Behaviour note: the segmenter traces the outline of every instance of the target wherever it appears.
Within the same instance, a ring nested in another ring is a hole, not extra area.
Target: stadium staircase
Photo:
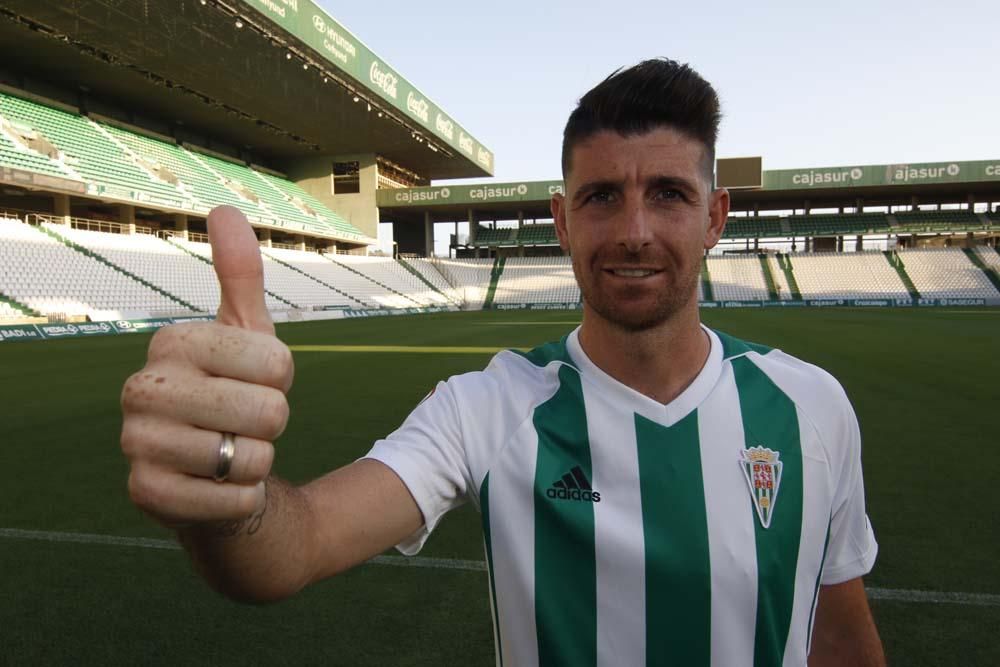
[[[9,307],[7,310],[21,311],[25,317],[42,317],[41,313],[20,302],[13,298],[6,295],[2,292],[0,292],[0,305],[5,305]],[[1,313],[4,309],[5,308],[0,308]]]
[[[197,312],[198,308],[177,296],[168,292],[118,265],[96,252],[70,240],[53,229],[55,225],[41,224],[37,228],[44,233],[70,248],[99,262],[108,266],[116,271],[158,293],[177,303],[186,309]]]
[[[707,257],[703,257],[701,265],[701,275],[703,300],[708,301],[714,301],[714,297],[712,287],[710,274],[708,266]]]
[[[770,269],[769,263],[767,261],[767,256],[761,253],[758,257],[760,262],[765,282],[767,286],[769,299],[776,301],[779,299],[776,283]]]
[[[214,271],[214,262],[210,259],[195,252],[181,243],[176,243],[172,237],[168,240],[174,245],[193,257],[212,266]],[[297,308],[298,306],[270,290],[265,289],[266,294],[276,300],[293,308]]]
[[[921,299],[920,294],[910,277],[906,272],[904,264],[898,254],[890,251],[883,251],[883,254],[891,266],[896,270],[910,295],[911,299]]]
[[[412,274],[436,293],[443,297],[451,303],[452,302],[450,298],[442,292],[437,287],[427,280],[425,276],[403,259],[402,257],[398,257],[396,261],[405,269]]]
[[[505,264],[506,258],[498,257],[494,260],[494,265],[491,271],[490,281],[486,296],[483,305],[483,309],[487,309],[491,308],[496,294],[497,286]]]
[[[802,301],[802,296],[795,278],[790,255],[779,253],[777,257],[778,262],[783,271],[790,289],[792,300],[798,301]]]
[[[1000,292],[1000,278],[994,269],[985,264],[972,248],[963,248],[963,251],[972,263],[985,273],[986,276],[992,285]]]
[[[390,293],[412,302],[414,307],[421,305],[407,295],[392,288],[364,273],[344,262],[338,262],[329,255],[323,254],[322,256],[328,260],[349,271],[360,276],[368,281],[377,285]]]

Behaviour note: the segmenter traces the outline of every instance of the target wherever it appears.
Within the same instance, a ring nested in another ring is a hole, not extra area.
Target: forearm
[[[881,642],[867,600],[861,579],[857,578],[840,584],[821,586],[808,663],[809,667],[885,667],[885,658]]]
[[[301,490],[271,475],[266,481],[265,501],[260,509],[243,520],[199,524],[177,530],[179,540],[189,554],[196,569],[212,588],[233,599],[248,602],[271,602],[291,596],[311,581],[314,561],[311,510]]]

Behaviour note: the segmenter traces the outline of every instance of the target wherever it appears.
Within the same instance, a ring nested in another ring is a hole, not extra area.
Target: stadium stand
[[[860,214],[814,214],[789,216],[786,221],[794,235],[824,236],[868,234],[887,231],[891,228],[887,216],[880,213],[862,213]]]
[[[0,292],[47,316],[64,317],[84,316],[95,320],[116,319],[135,313],[190,313],[194,311],[180,301],[137,281],[116,268],[74,249],[40,229],[17,220],[0,219],[0,265],[6,269],[0,275]]]
[[[987,246],[977,246],[974,250],[984,265],[991,268],[1000,275],[1000,253],[995,248]]]
[[[64,165],[58,159],[58,153],[54,158],[30,148],[34,145],[41,149],[43,140],[27,127],[18,127],[0,114],[0,164],[8,165],[14,168],[70,179],[79,180],[79,176]]]
[[[513,228],[499,228],[495,229],[483,226],[478,226],[477,233],[474,245],[479,246],[511,245],[516,241],[518,229]]]
[[[778,260],[778,257],[774,254],[768,254],[766,259],[775,283],[775,287],[780,300],[791,300],[794,296],[789,284],[787,277]]]
[[[797,254],[792,257],[795,277],[802,297],[808,299],[845,299],[892,298],[909,299],[909,292],[899,276],[881,251],[863,251],[851,253],[822,252]]]
[[[523,226],[518,230],[517,239],[519,244],[524,245],[530,245],[553,244],[558,242],[557,236],[554,224],[532,224]]]
[[[990,282],[985,273],[971,262],[961,249],[953,248],[940,248],[938,249],[913,249],[899,250],[898,255],[904,264],[906,272],[923,298],[1000,298],[1000,293]]]
[[[435,291],[392,258],[345,255],[338,255],[333,258],[338,262],[361,273],[373,281],[405,296],[421,306],[445,305],[449,302],[446,297]]]
[[[351,307],[374,308],[397,308],[416,307],[416,303],[387,289],[368,278],[334,261],[331,256],[322,255],[318,253],[282,248],[262,248],[263,254],[307,275],[317,281],[331,287],[348,296],[355,304]]]
[[[183,193],[175,186],[156,178],[135,164],[118,143],[114,141],[94,122],[84,117],[0,92],[0,113],[11,123],[21,124],[50,143],[60,154],[61,160],[87,181],[92,194],[115,196],[143,201],[160,201],[179,206],[184,199]]]
[[[755,255],[711,256],[707,260],[713,296],[715,300],[768,300],[768,290],[759,258]],[[699,300],[704,300],[703,292],[700,292]]]
[[[506,260],[503,272],[498,281],[493,303],[576,303],[580,301],[580,291],[574,278],[570,257],[511,257]]]
[[[269,310],[287,310],[292,307],[301,308],[309,308],[315,305],[339,305],[344,300],[336,292],[277,262],[272,261],[262,252],[265,288],[267,292],[265,302]],[[198,261],[211,262],[212,252],[210,244],[204,242],[192,241],[174,237],[170,242],[185,251],[203,259]]]
[[[897,231],[920,232],[936,232],[961,231],[987,227],[987,222],[971,210],[941,210],[939,211],[920,211],[898,212],[894,216],[898,224]]]
[[[290,181],[241,164],[198,152],[173,143],[5,93],[0,93],[0,165],[85,182],[88,194],[205,213],[216,205],[227,204],[239,208],[253,221],[288,229],[328,236],[332,234],[348,240],[360,240],[366,238],[358,229]]]
[[[28,314],[22,310],[6,302],[0,301],[0,321],[12,321],[28,317]]]
[[[486,297],[491,277],[491,273],[494,263],[493,259],[442,259],[435,260],[435,265],[460,297],[465,309],[478,309],[482,307]]]
[[[217,282],[212,267],[204,261],[194,257],[167,241],[151,234],[126,234],[75,229],[68,226],[43,223],[43,227],[55,234],[89,250],[138,277],[183,300],[203,312],[213,312],[218,308],[220,300]]]
[[[790,236],[792,232],[783,225],[782,218],[775,216],[760,216],[756,217],[731,217],[727,219],[726,227],[723,234],[723,238],[777,238]]]
[[[442,293],[448,299],[450,303],[460,305],[463,300],[461,294],[449,283],[435,265],[440,260],[424,258],[407,258],[400,260],[419,273],[426,280]]]

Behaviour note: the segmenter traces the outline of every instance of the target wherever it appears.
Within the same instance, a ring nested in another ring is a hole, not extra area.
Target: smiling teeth
[[[633,270],[620,269],[612,271],[615,275],[625,277],[644,277],[655,273],[651,270],[641,270],[635,269]]]

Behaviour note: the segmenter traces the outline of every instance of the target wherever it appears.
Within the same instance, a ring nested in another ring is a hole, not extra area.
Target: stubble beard
[[[697,263],[684,273],[678,272],[675,267],[668,264],[667,271],[675,278],[674,282],[656,294],[652,305],[644,308],[635,308],[615,300],[613,296],[596,284],[604,277],[598,270],[591,270],[589,280],[582,270],[577,260],[574,256],[571,260],[575,277],[581,290],[583,300],[590,309],[610,324],[626,332],[633,333],[650,330],[670,320],[687,307],[696,296],[698,280],[700,279],[700,268]],[[631,261],[639,266],[638,256]]]

